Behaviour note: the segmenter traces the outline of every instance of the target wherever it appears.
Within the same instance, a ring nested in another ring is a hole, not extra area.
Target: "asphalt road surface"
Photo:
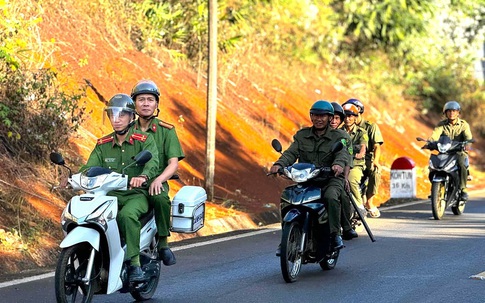
[[[377,241],[372,243],[364,231],[359,231],[359,238],[345,242],[346,246],[341,252],[336,269],[324,272],[318,264],[303,265],[297,282],[289,284],[283,280],[278,259],[274,254],[281,235],[278,225],[255,231],[242,231],[221,236],[204,238],[174,244],[173,248],[177,257],[177,264],[170,267],[162,266],[162,272],[157,291],[152,300],[145,302],[219,302],[223,303],[254,302],[451,302],[485,302],[485,192],[472,195],[463,215],[455,216],[449,210],[441,221],[433,220],[429,202],[412,203],[393,207],[381,208],[381,217],[367,220]],[[55,302],[53,273],[31,278],[0,283],[0,302],[17,302],[28,303]],[[111,295],[95,295],[93,302],[134,302],[130,294],[115,293]]]

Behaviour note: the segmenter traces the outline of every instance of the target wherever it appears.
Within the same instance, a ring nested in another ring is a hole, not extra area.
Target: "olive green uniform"
[[[274,164],[284,167],[291,165],[297,161],[303,163],[311,163],[319,167],[330,167],[334,165],[338,165],[343,168],[347,163],[349,158],[347,149],[345,148],[334,154],[329,155],[334,144],[339,141],[346,144],[345,136],[339,131],[328,127],[326,131],[321,137],[317,136],[313,127],[307,127],[300,130],[293,136],[293,141],[289,147],[283,154]],[[341,211],[340,198],[344,190],[343,174],[338,177],[329,179],[322,187],[323,199],[327,202],[327,206],[329,218],[330,234],[340,234],[340,221]]]
[[[469,124],[465,120],[458,118],[456,123],[454,125],[450,123],[448,119],[442,120],[438,124],[434,129],[432,134],[430,140],[434,141],[438,141],[440,136],[444,135],[449,136],[451,140],[456,141],[466,141],[472,139],[472,135],[471,130]],[[460,167],[460,189],[465,189],[467,180],[467,152],[457,152],[458,159],[458,163]]]
[[[168,165],[168,160],[171,158],[176,158],[180,161],[185,158],[181,145],[173,125],[164,122],[154,117],[146,132],[152,135],[156,143],[158,149],[159,165],[155,178],[162,173]],[[163,186],[164,190],[159,195],[149,196],[149,202],[154,208],[158,233],[160,237],[166,237],[170,235],[170,219],[171,203],[169,195],[169,186],[168,182],[164,182]],[[134,128],[140,128],[139,121],[138,121]]]
[[[348,177],[350,186],[350,190],[358,207],[364,208],[363,203],[362,197],[360,193],[360,183],[363,176],[366,165],[365,157],[362,159],[356,159],[355,156],[360,150],[363,145],[367,147],[368,143],[368,135],[366,130],[354,124],[348,131],[343,127],[342,129],[346,131],[349,135],[351,139],[353,152],[353,166],[351,169]]]
[[[367,198],[376,195],[378,192],[378,188],[380,184],[381,176],[381,170],[373,165],[374,157],[374,149],[377,144],[381,146],[384,142],[382,134],[378,125],[362,119],[358,126],[363,128],[367,131],[368,137],[368,147],[365,158],[366,168],[363,174],[369,177],[366,194]]]
[[[121,174],[123,168],[134,161],[131,158],[143,150],[147,150],[152,154],[152,158],[143,166],[134,165],[129,167],[125,171],[129,178],[135,177],[141,175],[145,175],[149,178],[155,177],[157,173],[159,160],[158,153],[154,138],[148,134],[131,128],[128,132],[125,140],[120,145],[116,143],[116,135],[113,133],[98,140],[96,145],[87,162],[80,170],[81,171],[94,166],[98,166],[110,169]],[[139,218],[148,211],[148,191],[138,188],[129,190],[118,190],[109,192],[108,195],[117,197],[118,201],[119,211],[117,215],[117,220],[121,234],[124,237],[127,248],[125,259],[130,259],[139,254],[140,234],[141,225]]]

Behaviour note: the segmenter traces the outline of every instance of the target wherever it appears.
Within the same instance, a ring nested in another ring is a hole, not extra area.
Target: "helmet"
[[[354,116],[358,116],[359,112],[359,108],[356,106],[350,103],[344,103],[343,105],[343,109],[346,116],[352,115]]]
[[[343,121],[345,117],[345,114],[343,109],[341,105],[340,105],[336,102],[332,102],[331,104],[334,109],[334,114],[336,114],[340,116],[341,121]]]
[[[443,108],[443,114],[445,114],[447,110],[456,110],[461,111],[461,108],[458,102],[456,101],[449,101],[447,102],[446,102]]]
[[[363,103],[359,100],[354,98],[350,98],[352,99],[348,99],[345,103],[344,101],[343,105],[348,104],[353,104],[355,106],[359,109],[359,113],[362,114],[364,113],[364,107]]]
[[[116,131],[117,134],[122,135],[126,133],[129,129],[135,122],[134,117],[135,119],[135,105],[133,101],[129,95],[120,93],[113,96],[109,101],[107,107],[103,110],[106,111],[108,116],[112,121],[116,121],[120,117],[121,113],[131,113],[132,117],[129,123],[126,128],[120,131]]]
[[[131,98],[135,101],[136,96],[142,94],[151,94],[155,96],[157,103],[159,100],[160,92],[158,88],[155,83],[151,80],[140,80],[133,88],[131,94]]]
[[[318,100],[320,101],[316,101],[312,106],[310,110],[310,114],[323,114],[334,115],[334,109],[330,102],[323,100]]]

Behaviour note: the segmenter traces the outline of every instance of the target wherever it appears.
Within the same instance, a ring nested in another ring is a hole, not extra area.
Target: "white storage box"
[[[205,203],[207,196],[205,189],[199,186],[183,186],[176,194],[172,202],[172,223],[171,231],[181,233],[192,233],[197,231],[204,226],[205,212]]]

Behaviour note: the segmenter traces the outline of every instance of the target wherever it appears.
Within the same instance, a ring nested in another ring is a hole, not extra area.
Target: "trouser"
[[[461,153],[457,153],[458,159],[458,163],[460,170],[460,189],[465,189],[467,184],[468,170],[468,157],[467,153],[463,152],[459,152]]]
[[[351,204],[350,199],[347,193],[345,192],[346,191],[342,192],[340,197],[341,207],[341,224],[343,231],[348,231],[352,229],[352,226],[350,221],[351,211]]]
[[[376,166],[372,165],[372,167],[370,170],[368,165],[367,168],[363,174],[368,176],[368,183],[366,193],[367,198],[373,197],[374,196],[378,193],[378,189],[380,185],[381,177],[381,169],[380,169]]]
[[[170,221],[171,203],[170,198],[168,194],[169,190],[168,184],[164,182],[163,186],[165,190],[158,195],[153,196],[149,196],[149,201],[150,205],[154,208],[156,224],[157,225],[158,235],[161,237],[166,237],[170,236]]]
[[[130,259],[135,256],[139,255],[140,247],[140,232],[141,228],[140,217],[144,214],[148,212],[149,208],[147,197],[147,193],[139,189],[133,189],[135,190],[119,191],[113,191],[108,193],[108,195],[117,197],[119,210],[117,216],[117,221],[121,235],[125,240],[127,248],[125,259]]]
[[[360,184],[364,171],[364,167],[360,165],[357,165],[352,168],[349,173],[348,177],[350,188],[351,193],[358,207],[362,208],[364,207],[362,197],[360,191]]]
[[[326,203],[329,219],[330,234],[341,234],[341,226],[340,222],[341,214],[341,197],[344,190],[344,179],[335,177],[337,178],[330,178],[326,183],[322,189],[323,194],[323,198]]]

